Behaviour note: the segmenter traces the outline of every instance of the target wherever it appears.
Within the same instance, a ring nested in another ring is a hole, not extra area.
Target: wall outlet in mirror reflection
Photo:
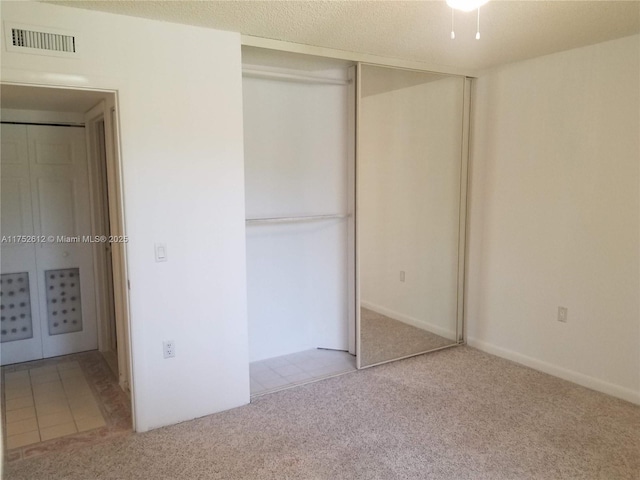
[[[566,323],[568,318],[568,309],[565,307],[559,306],[558,309],[558,316],[557,320],[560,322]]]

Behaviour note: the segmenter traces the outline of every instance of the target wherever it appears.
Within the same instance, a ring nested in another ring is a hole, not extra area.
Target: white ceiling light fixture
[[[446,0],[447,5],[453,9],[461,10],[462,11],[467,12],[478,9],[480,7],[486,4],[490,0]]]
[[[490,0],[446,0],[447,5],[452,8],[452,20],[451,39],[455,39],[454,24],[454,11],[459,10],[464,12],[468,12],[477,9],[477,25],[476,40],[480,39],[479,23],[480,23],[479,17],[480,7],[486,4]]]

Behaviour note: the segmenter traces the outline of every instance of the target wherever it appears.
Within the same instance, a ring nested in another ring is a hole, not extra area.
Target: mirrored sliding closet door
[[[358,77],[357,157],[356,172],[358,319],[358,367],[365,367],[457,344],[462,341],[462,310],[467,169],[468,81],[464,77],[361,64]]]

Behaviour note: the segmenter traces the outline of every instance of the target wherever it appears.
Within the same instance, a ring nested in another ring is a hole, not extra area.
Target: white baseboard
[[[381,306],[362,300],[361,301],[361,306],[365,308],[412,326],[419,328],[455,341],[456,337],[456,333],[454,330],[446,329],[412,317],[403,314]]]
[[[534,369],[600,392],[640,405],[640,392],[623,387],[580,373],[557,366],[544,361],[521,354],[517,352],[500,347],[494,345],[471,337],[467,337],[467,344],[482,351],[504,358]]]

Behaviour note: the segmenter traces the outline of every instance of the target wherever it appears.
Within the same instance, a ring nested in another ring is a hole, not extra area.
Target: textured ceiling
[[[240,32],[249,35],[349,51],[424,62],[433,65],[476,70],[634,34],[640,32],[640,1],[548,1],[540,0],[518,1],[493,0],[481,9],[481,40],[475,40],[476,13],[455,12],[456,40],[450,40],[451,12],[444,0],[418,1],[115,1],[81,1],[48,1],[56,4]]]

